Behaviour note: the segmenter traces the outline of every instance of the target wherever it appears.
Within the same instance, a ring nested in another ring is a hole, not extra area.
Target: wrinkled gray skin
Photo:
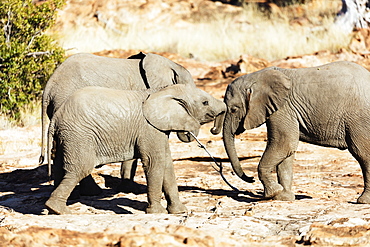
[[[370,124],[370,73],[364,68],[354,63],[348,62],[335,62],[318,67],[295,69],[268,68],[238,78],[229,85],[226,91],[224,101],[227,107],[223,130],[224,145],[236,174],[248,182],[253,182],[253,178],[247,177],[242,170],[237,155],[235,147],[235,136],[249,129],[255,128],[266,122],[268,137],[267,145],[258,167],[258,175],[264,187],[264,197],[279,200],[294,200],[295,197],[291,189],[292,185],[292,164],[299,140],[322,146],[348,150],[359,163],[362,169],[364,181],[364,191],[357,201],[359,203],[370,203]],[[277,171],[277,182],[272,175]]]
[[[44,90],[42,104],[42,149],[40,159],[40,164],[43,163],[45,151],[45,144],[47,120],[46,114],[51,119],[60,106],[76,91],[81,88],[89,86],[98,86],[126,90],[139,90],[149,88],[157,88],[172,84],[191,84],[195,86],[194,82],[189,72],[185,68],[162,56],[154,54],[146,54],[140,53],[127,59],[109,58],[90,54],[82,53],[71,56],[59,66],[50,78]],[[118,190],[126,192],[138,192],[133,180],[137,165],[137,160],[125,161],[126,164],[122,166],[121,173],[122,180]],[[95,195],[101,192],[100,188],[96,185],[93,179],[89,176],[81,182],[80,191],[82,195]],[[179,138],[184,141],[189,137],[179,132]]]
[[[168,140],[168,136],[171,131],[183,131],[192,132],[197,136],[201,125],[211,121],[222,122],[226,111],[226,105],[205,92],[190,85],[183,85],[179,84],[156,90],[152,89],[141,91],[118,90],[100,87],[86,87],[74,93],[54,115],[49,125],[48,144],[48,159],[50,163],[52,139],[56,139],[56,156],[54,160],[55,189],[45,205],[52,213],[63,214],[70,213],[66,205],[67,199],[75,186],[85,177],[91,174],[94,167],[98,165],[140,158],[142,162],[147,181],[148,193],[148,204],[147,213],[182,213],[186,211],[186,207],[180,202]],[[160,203],[163,189],[168,206],[166,210]]]

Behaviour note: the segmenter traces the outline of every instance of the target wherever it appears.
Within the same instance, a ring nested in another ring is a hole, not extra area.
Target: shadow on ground
[[[44,204],[49,197],[54,188],[47,175],[47,165],[42,165],[33,169],[20,169],[7,173],[0,174],[0,190],[4,195],[0,197],[0,206],[6,207],[23,214],[34,214],[38,215],[43,214],[44,208]],[[98,174],[104,178],[105,189],[103,189],[101,194],[96,196],[81,196],[72,200],[68,200],[67,204],[71,205],[79,202],[87,206],[93,207],[98,210],[106,210],[111,211],[117,214],[132,214],[131,209],[145,212],[147,205],[146,199],[140,200],[132,199],[125,197],[125,193],[120,192],[124,195],[116,197],[119,192],[117,189],[121,179],[110,175]],[[264,200],[262,193],[255,193],[248,191],[240,191],[217,189],[209,189],[193,186],[179,186],[179,191],[197,194],[200,193],[216,196],[226,196],[231,198],[236,201],[245,203],[256,202]],[[147,186],[142,184],[136,183],[139,192],[135,195],[146,194]],[[295,199],[299,200],[312,198],[304,195],[297,195]]]

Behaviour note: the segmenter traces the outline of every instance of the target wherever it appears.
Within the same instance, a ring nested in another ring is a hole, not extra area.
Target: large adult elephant
[[[151,88],[157,88],[172,84],[188,84],[195,85],[191,75],[184,67],[162,56],[149,53],[148,54],[140,53],[132,56],[128,59],[110,58],[84,53],[80,53],[71,56],[57,68],[50,78],[45,87],[42,100],[42,147],[40,159],[40,165],[44,161],[46,137],[47,116],[51,119],[54,114],[67,99],[76,91],[81,88],[89,86],[98,86],[117,89],[127,90],[137,90]],[[119,189],[126,192],[137,191],[133,178],[136,170],[137,160],[131,160],[122,166],[121,173],[122,180]],[[92,177],[87,177],[81,184],[81,194],[90,195],[98,194],[101,190],[94,182]],[[187,136],[180,134],[179,138],[187,138]]]
[[[227,108],[223,129],[223,135],[224,145],[235,173],[248,182],[253,182],[253,178],[246,176],[241,168],[235,147],[235,136],[249,129],[255,128],[266,122],[268,136],[267,145],[258,167],[258,175],[264,187],[264,197],[280,200],[294,200],[295,197],[291,189],[292,183],[292,164],[299,140],[322,146],[347,149],[359,163],[362,169],[364,182],[364,191],[357,201],[359,203],[370,203],[370,73],[364,68],[352,62],[335,62],[318,67],[294,69],[285,69],[274,67],[264,69],[260,71],[239,77],[228,86],[224,98]],[[272,175],[277,172],[277,181]]]
[[[154,89],[139,91],[118,90],[100,87],[85,87],[74,93],[54,115],[49,126],[48,142],[49,150],[48,159],[50,163],[50,152],[51,140],[55,138],[56,142],[56,156],[53,164],[56,188],[46,203],[47,208],[52,212],[59,214],[70,213],[66,205],[67,199],[73,189],[84,177],[88,176],[97,165],[140,158],[142,162],[148,186],[148,204],[147,213],[182,213],[186,211],[186,207],[180,202],[168,140],[168,136],[171,131],[193,132],[197,136],[201,125],[216,119],[223,119],[226,109],[226,104],[205,92],[191,85],[173,85],[160,89]],[[163,208],[160,203],[163,189],[167,203],[167,209]]]

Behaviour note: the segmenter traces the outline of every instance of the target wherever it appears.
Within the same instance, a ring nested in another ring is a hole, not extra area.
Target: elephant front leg
[[[264,187],[264,198],[285,199],[292,198],[295,196],[291,193],[292,175],[292,165],[294,157],[294,153],[298,146],[299,140],[299,129],[298,122],[292,118],[290,119],[285,117],[284,112],[281,113],[275,112],[267,122],[268,142],[264,153],[258,167],[258,175]],[[277,171],[278,183],[272,174]]]
[[[148,161],[145,159],[143,159],[143,166],[146,177],[147,183],[148,206],[146,210],[146,213],[150,214],[159,213],[167,213],[167,211],[161,204],[162,189],[163,183],[164,171],[162,166],[162,168],[157,166],[158,165],[152,163],[148,165]]]
[[[264,198],[268,199],[272,198],[276,200],[294,200],[295,197],[291,190],[292,184],[292,178],[293,174],[292,167],[292,163],[294,159],[294,151],[282,156],[280,151],[270,152],[271,149],[267,149],[264,154],[262,158],[258,167],[258,174],[261,181],[264,187]],[[276,180],[273,175],[275,171],[277,172],[278,182]]]
[[[294,154],[292,154],[292,155],[286,158],[277,168],[277,173],[278,181],[283,187],[283,191],[280,192],[280,193],[273,197],[274,200],[291,201],[295,200],[295,196],[292,190],[293,170],[293,166]]]
[[[267,163],[264,163],[263,158],[262,158],[258,167],[258,176],[264,187],[264,197],[265,199],[269,199],[274,197],[283,191],[283,186],[276,182],[276,179],[275,179],[272,174],[276,171],[276,167],[275,165],[271,165]]]
[[[165,173],[164,177],[163,186],[164,193],[167,201],[167,211],[172,214],[178,214],[187,212],[187,208],[182,204],[179,198],[178,185],[177,187],[175,172],[174,173],[174,168],[171,158],[170,161],[167,165],[165,169]]]

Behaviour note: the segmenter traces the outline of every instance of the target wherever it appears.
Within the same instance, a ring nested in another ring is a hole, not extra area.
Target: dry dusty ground
[[[362,177],[360,167],[348,152],[301,143],[296,154],[294,166],[294,190],[296,194],[296,200],[292,202],[262,200],[262,186],[258,179],[252,184],[247,184],[234,175],[230,168],[220,135],[212,136],[209,132],[210,124],[203,126],[199,138],[212,155],[222,162],[224,169],[223,174],[230,183],[239,189],[239,192],[234,191],[222,180],[211,159],[203,149],[199,148],[196,142],[188,143],[180,143],[171,133],[170,142],[181,199],[188,209],[189,213],[178,215],[148,215],[144,213],[146,205],[145,179],[140,165],[134,180],[143,186],[143,194],[119,193],[115,190],[119,180],[119,164],[109,164],[96,169],[93,174],[95,179],[104,190],[103,195],[69,201],[69,208],[75,213],[71,215],[47,215],[44,205],[53,189],[47,178],[47,165],[38,166],[38,159],[40,148],[40,125],[0,131],[0,246],[302,246],[306,245],[319,246],[370,246],[370,205],[360,205],[355,203],[363,188]],[[238,136],[236,143],[241,161],[246,173],[257,178],[257,165],[265,146],[266,130],[264,126]],[[221,98],[226,86],[233,78],[214,79],[224,68],[222,64],[210,65],[195,64],[169,57],[187,66],[197,80],[198,86],[211,93],[216,97]],[[256,66],[264,61],[249,61],[248,65]],[[209,68],[214,67],[206,72],[201,70],[201,66]]]

